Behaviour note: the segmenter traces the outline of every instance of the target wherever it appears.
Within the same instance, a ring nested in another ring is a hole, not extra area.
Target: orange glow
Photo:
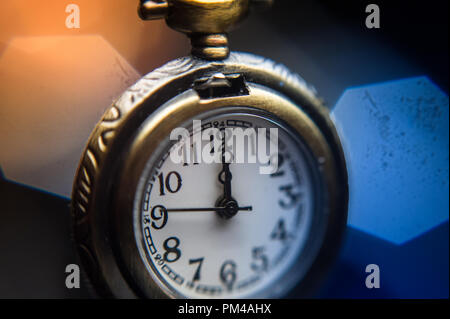
[[[135,68],[143,75],[165,62],[174,58],[188,53],[188,43],[184,36],[173,31],[166,26],[164,21],[141,21],[137,14],[138,0],[81,0],[73,1],[51,0],[1,0],[0,5],[0,55],[11,40],[16,37],[33,36],[51,36],[60,35],[67,36],[93,34],[99,34],[104,38]],[[65,24],[66,17],[70,14],[65,12],[66,6],[71,3],[79,5],[80,11],[80,29],[68,29]]]
[[[2,101],[0,112],[0,162],[7,178],[70,197],[71,184],[79,158],[89,135],[98,120],[106,109],[122,92],[139,78],[139,74],[100,36],[89,36],[68,36],[17,38],[12,41],[0,59],[0,94]]]
[[[141,21],[137,14],[138,0],[84,0],[72,1],[50,0],[1,0],[0,5],[0,96],[2,100],[0,107],[0,164],[7,178],[69,197],[76,167],[88,137],[101,115],[114,99],[143,74],[172,59],[188,52],[187,39],[166,27],[164,21]],[[70,29],[66,27],[66,19],[69,14],[65,11],[67,4],[77,4],[80,9],[80,29]]]

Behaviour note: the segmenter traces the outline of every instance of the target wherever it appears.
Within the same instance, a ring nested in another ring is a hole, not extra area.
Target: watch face
[[[235,107],[232,112],[223,110],[213,115],[204,116],[197,130],[190,124],[188,141],[171,141],[168,136],[157,151],[148,161],[135,197],[134,223],[136,240],[144,263],[159,287],[170,296],[193,298],[229,298],[268,297],[284,293],[304,275],[316,253],[314,249],[321,240],[319,229],[315,232],[313,228],[320,228],[320,213],[316,213],[320,204],[320,185],[316,163],[300,138],[271,117],[254,113],[245,108],[237,112]],[[244,139],[232,138],[223,132],[240,132],[248,132]],[[178,164],[173,153],[181,151],[181,143],[185,143],[182,159]],[[195,133],[203,133],[201,141],[194,139]],[[269,161],[265,163],[260,161],[264,154]],[[209,132],[212,127],[217,129],[215,135]],[[211,156],[208,164],[205,155]],[[205,138],[207,130],[210,136]]]
[[[102,296],[162,298],[276,298],[288,296],[294,289],[297,296],[310,297],[319,286],[336,254],[345,226],[348,193],[345,164],[334,128],[321,101],[305,83],[282,66],[268,60],[245,54],[234,53],[221,64],[187,57],[173,61],[143,78],[119,98],[107,112],[93,133],[80,164],[74,186],[74,230],[81,258],[96,289]]]

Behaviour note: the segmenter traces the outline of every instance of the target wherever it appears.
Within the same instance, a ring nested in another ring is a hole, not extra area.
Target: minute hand
[[[209,208],[167,208],[166,211],[169,212],[209,212],[222,211],[228,208],[224,207],[211,207]],[[237,210],[242,211],[252,211],[252,206],[247,206],[243,207],[237,207]]]

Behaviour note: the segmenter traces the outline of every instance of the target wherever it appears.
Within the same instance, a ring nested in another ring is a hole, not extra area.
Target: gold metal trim
[[[328,197],[326,205],[330,210],[324,243],[314,264],[302,281],[300,294],[305,295],[315,286],[336,253],[346,222],[348,192],[346,166],[340,143],[327,111],[310,87],[298,76],[289,72],[286,68],[269,60],[247,54],[232,53],[228,59],[220,62],[210,62],[193,58],[184,58],[173,61],[145,76],[122,95],[105,114],[90,137],[75,178],[72,199],[72,215],[74,238],[80,254],[81,262],[96,290],[101,296],[126,298],[135,297],[167,297],[172,295],[155,284],[151,276],[143,267],[142,259],[137,249],[135,239],[127,236],[127,231],[134,228],[129,217],[133,210],[134,195],[142,170],[143,161],[173,127],[187,119],[208,110],[229,106],[243,105],[270,112],[287,123],[298,132],[321,161]],[[201,100],[191,88],[197,79],[210,76],[219,72],[226,74],[242,74],[250,90],[250,95]],[[150,276],[146,279],[147,289],[137,279],[141,276]],[[182,100],[176,99],[180,92],[184,92]]]
[[[151,20],[165,18],[167,25],[173,29],[186,34],[191,39],[192,47],[192,54],[201,58],[211,60],[219,60],[227,58],[230,52],[228,46],[227,32],[236,27],[248,14],[251,6],[260,7],[267,7],[272,4],[273,0],[178,0],[156,1],[149,0],[141,2],[138,11],[140,17],[144,20]]]

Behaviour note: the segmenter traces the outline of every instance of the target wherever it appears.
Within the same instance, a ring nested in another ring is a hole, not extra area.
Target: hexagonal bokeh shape
[[[81,36],[53,36],[14,38],[0,58],[0,94],[2,101],[0,108],[0,164],[6,178],[64,196],[70,197],[74,175],[83,149],[90,133],[108,106],[128,87],[139,78],[139,74],[120,55],[108,42],[98,35],[85,35]]]
[[[348,166],[350,198],[349,205],[349,225],[384,239],[400,244],[422,234],[448,219],[449,215],[449,103],[448,96],[444,93],[426,77],[419,77],[354,88],[346,90],[333,110],[332,116],[342,141]]]

